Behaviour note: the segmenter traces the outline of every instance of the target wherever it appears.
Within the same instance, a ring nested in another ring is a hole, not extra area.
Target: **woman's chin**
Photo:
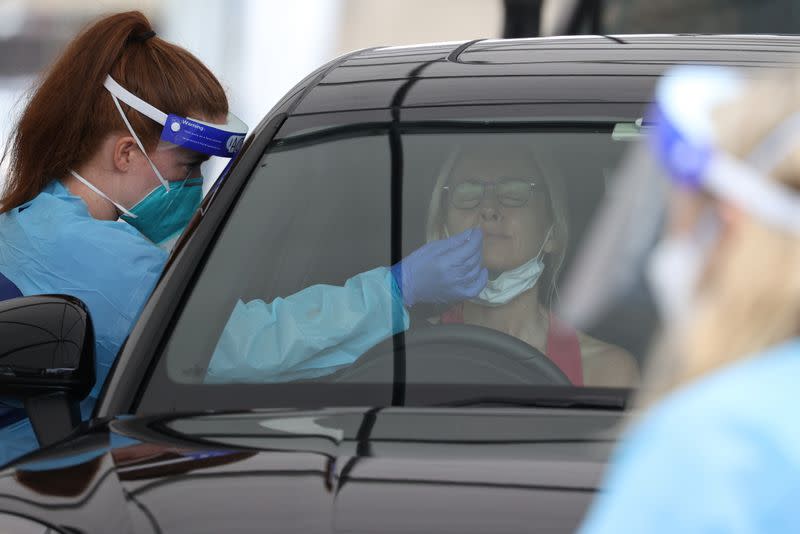
[[[492,240],[484,239],[483,253],[484,263],[490,269],[489,265],[495,266],[499,268],[508,266],[512,264],[513,260],[516,255],[510,243],[498,242],[493,242]]]

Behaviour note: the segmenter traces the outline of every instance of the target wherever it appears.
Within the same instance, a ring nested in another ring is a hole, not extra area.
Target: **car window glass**
[[[589,353],[612,352],[635,361],[642,351],[631,328],[609,328],[607,332],[577,332],[551,312],[558,295],[558,284],[595,209],[605,194],[606,180],[628,145],[612,138],[613,123],[587,127],[552,126],[410,129],[399,135],[378,128],[348,129],[345,133],[318,131],[281,140],[265,152],[209,257],[166,346],[164,365],[170,383],[202,385],[253,384],[366,383],[392,385],[396,380],[396,336],[407,320],[404,379],[409,383],[472,385],[479,396],[482,385],[549,384],[546,380],[526,377],[532,356],[523,354],[533,346],[569,377],[559,385],[595,385],[584,359]],[[484,232],[483,259],[492,279],[540,256],[544,266],[534,285],[536,307],[466,301],[438,304],[423,303],[408,309],[390,298],[398,292],[388,268],[392,265],[393,209],[396,216],[395,239],[399,238],[403,258],[434,239],[443,239],[476,226]],[[402,193],[401,202],[391,200],[398,179]],[[566,363],[571,358],[579,368],[577,379]],[[444,327],[448,336],[437,336],[435,329]],[[413,344],[420,334],[426,340],[420,345]],[[228,359],[215,373],[214,365]],[[613,364],[604,374],[614,375]]]

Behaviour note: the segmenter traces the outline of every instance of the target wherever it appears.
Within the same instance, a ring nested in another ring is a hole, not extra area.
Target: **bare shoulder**
[[[638,385],[640,374],[636,360],[631,354],[622,348],[597,339],[583,333],[578,333],[581,350],[585,385],[590,386],[623,387],[632,387]]]

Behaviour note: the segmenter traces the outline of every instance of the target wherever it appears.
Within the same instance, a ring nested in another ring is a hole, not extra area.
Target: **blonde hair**
[[[645,405],[668,392],[728,364],[753,356],[774,345],[795,337],[800,333],[800,239],[746,214],[737,223],[734,233],[730,233],[712,253],[697,292],[695,311],[678,337],[681,341],[668,346],[664,342],[656,351],[647,382],[649,391],[642,394]],[[720,147],[744,161],[754,149],[783,119],[800,110],[800,73],[778,74],[751,82],[742,96],[716,109],[713,118]],[[797,147],[770,172],[769,177],[796,191],[800,191],[800,142]]]
[[[545,305],[551,307],[557,295],[558,276],[565,260],[568,237],[567,201],[563,182],[557,175],[558,170],[546,163],[540,154],[536,154],[533,147],[519,143],[519,151],[530,159],[537,179],[544,181],[547,185],[549,200],[548,204],[552,221],[552,231],[550,238],[556,244],[552,252],[544,257],[545,269],[541,278],[541,287],[546,289],[539,297]],[[442,188],[451,182],[453,168],[468,145],[461,144],[451,149],[438,174],[429,205],[426,227],[426,237],[429,242],[449,237],[446,225],[446,207]],[[515,147],[513,143],[502,143],[504,148]],[[474,147],[486,148],[487,144],[482,142]]]

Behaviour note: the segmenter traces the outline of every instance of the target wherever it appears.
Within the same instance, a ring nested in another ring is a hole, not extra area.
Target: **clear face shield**
[[[154,172],[153,188],[132,206],[123,206],[116,200],[122,196],[117,192],[103,192],[73,170],[69,171],[73,176],[95,192],[113,203],[121,213],[121,218],[133,226],[154,243],[169,251],[202,201],[204,178],[201,168],[222,168],[222,164],[211,160],[223,160],[229,164],[242,147],[248,128],[240,119],[229,113],[223,125],[163,112],[130,92],[108,75],[103,85],[110,93],[122,119]],[[163,126],[158,145],[153,154],[148,153],[124,112],[120,102],[124,103]],[[226,164],[221,174],[213,183],[223,179],[230,166]],[[153,160],[162,161],[161,168]]]
[[[560,314],[578,328],[624,345],[640,355],[648,353],[658,335],[692,320],[696,294],[712,250],[718,241],[723,220],[719,217],[720,199],[782,231],[800,232],[800,196],[767,176],[800,142],[800,116],[788,118],[765,137],[745,160],[738,159],[717,147],[712,119],[714,108],[739,96],[747,83],[736,71],[707,67],[679,67],[667,73],[657,86],[656,102],[607,190],[607,195],[578,249],[572,266],[562,285]]]
[[[234,158],[241,148],[248,130],[247,125],[233,114],[229,112],[225,124],[217,124],[173,114],[167,114],[146,102],[124,88],[109,75],[104,82],[104,87],[110,92],[119,111],[127,127],[139,142],[119,103],[121,101],[163,126],[159,141],[170,146],[181,147],[211,157],[230,159]],[[163,179],[154,168],[159,179],[163,184]],[[143,146],[139,143],[140,148],[144,151]]]

